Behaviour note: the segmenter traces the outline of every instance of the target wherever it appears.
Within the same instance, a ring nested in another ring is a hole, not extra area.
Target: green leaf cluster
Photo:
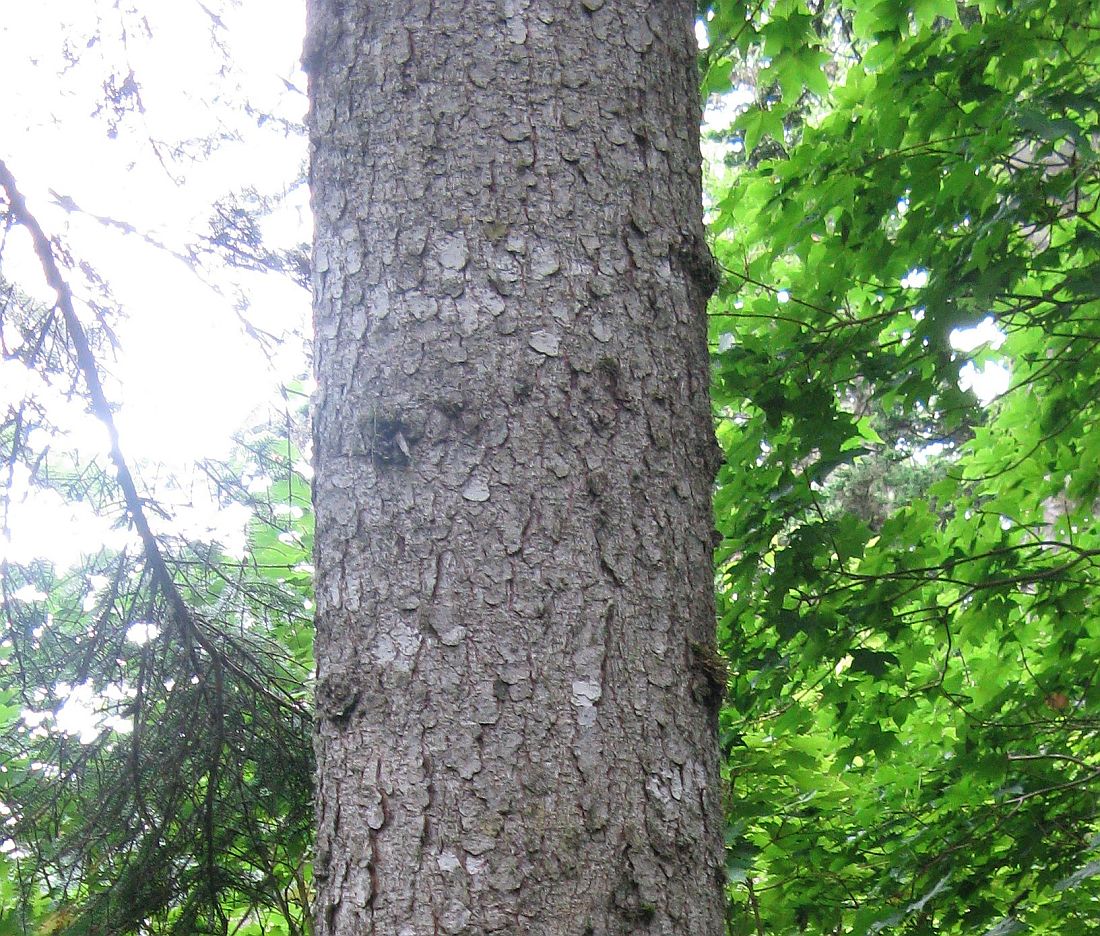
[[[715,415],[725,458],[715,499],[720,640],[732,666],[721,726],[728,794],[731,933],[1088,933],[1100,930],[1096,912],[1100,702],[1099,528],[1100,272],[1100,162],[1100,7],[1088,0],[915,0],[826,4],[778,1],[712,3],[704,68],[709,77],[757,63],[757,98],[734,125],[746,149],[711,192],[711,232],[725,278],[711,308]],[[960,371],[993,363],[1008,373],[1007,390],[984,403],[960,385]],[[990,319],[999,341],[971,348],[959,333]]]

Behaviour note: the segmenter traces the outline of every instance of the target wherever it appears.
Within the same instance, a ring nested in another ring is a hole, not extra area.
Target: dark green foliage
[[[44,389],[35,389],[0,415],[0,453],[7,473],[0,503],[4,533],[13,507],[22,498],[65,497],[83,523],[99,521],[114,544],[90,553],[69,570],[47,563],[0,562],[0,878],[0,934],[127,934],[280,933],[290,936],[308,931],[312,764],[308,686],[312,661],[309,487],[295,468],[298,457],[285,426],[261,428],[243,437],[232,461],[202,463],[203,484],[191,481],[189,500],[204,490],[212,506],[247,505],[251,519],[243,556],[230,556],[219,544],[173,534],[168,509],[152,497],[135,504],[123,495],[114,470],[67,448]],[[80,394],[82,381],[68,357],[69,336],[52,311],[7,288],[0,321],[5,328],[4,366]],[[129,531],[138,512],[161,520],[154,551]],[[88,337],[100,349],[109,333],[105,326]],[[159,495],[178,498],[178,488],[161,480]],[[57,529],[55,535],[81,537],[79,529]]]
[[[230,559],[215,546],[160,541],[202,639],[178,621],[141,557],[105,551],[71,574],[57,576],[47,568],[4,568],[5,672],[20,679],[4,681],[0,709],[0,799],[11,811],[6,832],[18,848],[0,856],[0,933],[126,934],[147,931],[177,934],[223,933],[244,923],[243,933],[298,933],[308,931],[312,766],[308,690],[311,662],[309,544],[308,485],[292,472],[285,443],[258,437],[249,442],[246,458],[231,466],[206,466],[211,476],[282,473],[262,494],[247,496],[256,514],[245,559]],[[62,723],[66,700],[78,685],[91,690],[84,696],[99,719],[78,735]],[[136,644],[147,621],[158,628],[151,641]],[[33,586],[40,598],[13,597],[23,583]]]

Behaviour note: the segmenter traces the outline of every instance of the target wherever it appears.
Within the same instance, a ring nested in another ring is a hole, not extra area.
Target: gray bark
[[[724,677],[713,651],[710,493],[716,458],[708,401],[705,310],[714,270],[702,237],[696,76],[692,0],[311,0],[305,61],[310,71],[315,284],[318,753],[317,933],[322,936],[482,933],[587,934],[651,933],[714,936],[722,932],[722,855],[715,712]]]

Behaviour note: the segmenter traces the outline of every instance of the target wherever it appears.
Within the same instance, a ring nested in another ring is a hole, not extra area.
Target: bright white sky
[[[85,212],[122,221],[178,253],[199,242],[215,201],[250,186],[281,201],[281,208],[264,223],[265,246],[290,248],[311,238],[307,190],[298,183],[306,156],[305,137],[285,131],[278,121],[300,124],[306,108],[305,82],[298,65],[304,24],[302,0],[38,0],[5,10],[0,27],[0,124],[4,129],[0,151],[46,232],[63,236],[77,259],[89,261],[110,287],[121,313],[115,322],[121,348],[116,360],[103,361],[109,397],[122,407],[117,417],[126,456],[146,466],[159,462],[179,474],[195,457],[224,455],[233,435],[275,401],[280,384],[301,377],[307,369],[305,342],[310,297],[284,277],[221,268],[213,257],[198,269],[133,235],[58,206],[50,191],[69,198]],[[0,555],[23,560],[37,553],[70,566],[87,543],[103,542],[108,530],[85,511],[47,495],[13,504],[13,543],[0,545]],[[53,301],[24,231],[15,229],[4,244],[3,272],[33,296]],[[114,138],[108,133],[112,115],[102,111],[104,81],[123,81],[131,69],[145,110],[123,115]],[[85,452],[102,448],[106,433],[76,407],[70,407],[70,442]],[[0,368],[0,406],[40,383],[13,365]],[[272,361],[243,331],[241,319],[285,339]],[[215,134],[226,137],[207,155],[198,154],[198,141]],[[173,159],[172,149],[181,143],[199,158]],[[77,274],[71,282],[78,299],[90,293]],[[260,127],[253,113],[277,117]],[[210,12],[225,25],[217,29]],[[153,484],[147,467],[142,480]]]
[[[300,330],[308,314],[308,296],[279,278],[221,269],[215,264],[197,274],[172,255],[78,213],[67,213],[54,204],[49,190],[68,197],[87,212],[123,221],[174,249],[183,250],[204,232],[213,201],[251,185],[264,194],[284,194],[284,207],[265,227],[270,246],[291,246],[309,239],[308,195],[303,186],[293,188],[307,153],[303,136],[286,134],[272,122],[262,128],[243,111],[246,100],[255,111],[300,123],[307,103],[303,93],[286,88],[284,80],[304,89],[298,68],[304,12],[298,0],[246,0],[242,4],[206,3],[226,25],[218,34],[226,46],[227,59],[212,48],[212,21],[197,0],[139,2],[140,16],[106,0],[42,0],[7,13],[0,25],[0,86],[10,90],[0,101],[0,123],[5,129],[4,156],[45,229],[66,237],[78,258],[90,261],[110,285],[124,314],[118,329],[123,353],[110,369],[120,382],[124,444],[131,457],[173,461],[224,450],[229,436],[269,394],[278,381],[303,372],[303,348],[290,349],[273,374],[258,346],[244,338],[234,304],[242,297],[248,302],[247,319],[275,335]],[[102,103],[104,80],[129,68],[134,72],[145,111],[124,116],[116,139],[109,138],[106,115],[93,116]],[[10,238],[4,266],[26,288],[50,297],[24,236]],[[203,159],[171,161],[171,146],[221,132],[232,138]],[[65,66],[66,44],[80,57],[75,65]]]

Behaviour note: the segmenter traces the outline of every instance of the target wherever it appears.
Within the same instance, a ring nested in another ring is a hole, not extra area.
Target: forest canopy
[[[1100,498],[1100,377],[1100,8],[1090,0],[853,0],[847,3],[725,0],[698,6],[709,242],[722,276],[709,313],[715,427],[724,458],[715,490],[717,629],[727,685],[721,713],[729,934],[1083,934],[1099,931],[1100,652],[1097,503]],[[98,449],[72,443],[68,426],[88,416],[111,428],[123,384],[110,374],[119,308],[109,283],[62,237],[38,224],[31,191],[23,201],[17,154],[0,154],[4,245],[31,231],[39,270],[0,254],[2,536],[29,490],[101,522],[104,546],[65,564],[8,550],[0,554],[0,933],[308,933],[311,907],[311,549],[305,381],[286,380],[275,414],[240,432],[229,454],[200,458],[184,480],[127,451],[125,434]],[[254,189],[221,197],[180,248],[131,225],[123,234],[178,253],[197,274],[219,265],[262,272],[300,290],[309,268],[300,245],[270,242],[264,224],[279,198]],[[120,62],[102,89],[108,135],[138,119],[143,75]],[[185,522],[182,491],[244,517],[241,540]],[[203,144],[156,151],[180,176],[226,142],[213,129]],[[235,98],[231,105],[293,140],[301,129]],[[240,327],[270,347],[278,343],[253,314]],[[50,281],[59,298],[44,300],[29,275]]]

